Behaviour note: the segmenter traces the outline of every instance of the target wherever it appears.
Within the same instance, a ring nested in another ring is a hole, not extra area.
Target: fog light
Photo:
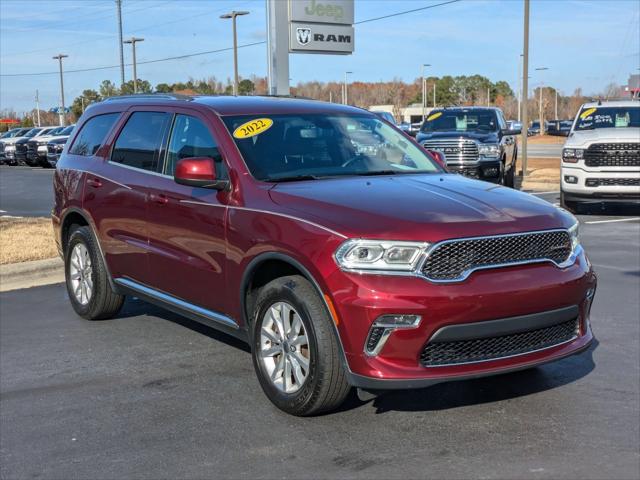
[[[417,328],[421,320],[421,315],[411,315],[393,314],[391,315],[383,315],[377,318],[370,330],[365,343],[365,353],[369,356],[376,356],[382,349],[392,332],[397,329]]]
[[[578,182],[578,178],[575,176],[569,175],[565,175],[564,178],[565,182],[568,183],[573,184],[577,184]]]

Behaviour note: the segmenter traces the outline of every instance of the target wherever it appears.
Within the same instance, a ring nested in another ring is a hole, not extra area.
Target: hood
[[[401,175],[378,177],[356,177],[276,184],[270,191],[271,200],[301,217],[353,237],[399,240],[438,241],[443,239],[511,233],[569,227],[574,221],[571,215],[545,201],[531,195],[508,188],[451,174],[433,174],[429,175]]]
[[[429,140],[435,140],[457,138],[474,140],[480,143],[498,143],[498,132],[476,132],[472,131],[468,132],[461,132],[452,131],[448,132],[419,132],[416,138],[418,142],[421,142]]]
[[[48,143],[66,143],[67,139],[68,141],[69,136],[54,136],[48,139]]]
[[[591,143],[608,142],[640,142],[640,128],[632,127],[627,128],[606,128],[587,130],[575,131],[570,134],[564,147],[588,147]]]
[[[28,141],[28,138],[26,137],[11,137],[13,138],[8,138],[0,140],[0,141],[6,145],[12,145],[16,143],[17,141],[27,139]]]

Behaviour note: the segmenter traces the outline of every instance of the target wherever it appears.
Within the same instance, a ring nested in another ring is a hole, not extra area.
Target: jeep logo
[[[307,45],[309,42],[311,38],[311,29],[307,28],[297,28],[296,31],[296,36],[297,42],[301,45]]]
[[[316,3],[316,0],[311,0],[311,4],[304,8],[307,15],[314,15],[320,17],[328,17],[332,18],[336,21],[343,18],[344,14],[342,6],[328,4]]]

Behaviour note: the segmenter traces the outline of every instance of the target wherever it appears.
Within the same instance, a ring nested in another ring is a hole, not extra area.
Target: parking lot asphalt
[[[2,165],[0,169],[0,216],[50,216],[54,200],[52,182],[54,169],[49,169],[26,167],[14,167]]]
[[[597,271],[600,280],[591,318],[598,342],[585,353],[528,371],[483,379],[443,384],[422,390],[390,393],[363,404],[353,395],[339,412],[313,418],[296,418],[280,412],[262,394],[246,347],[229,337],[138,300],[130,299],[117,319],[90,323],[74,315],[62,284],[0,294],[0,478],[369,478],[638,478],[640,474],[640,327],[640,221],[631,216],[581,216],[582,241]],[[545,195],[553,202],[556,193]]]

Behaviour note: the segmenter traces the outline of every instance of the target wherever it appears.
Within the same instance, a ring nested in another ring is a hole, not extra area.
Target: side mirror
[[[503,129],[502,132],[503,135],[517,135],[521,134],[522,131],[521,128],[517,128],[513,129]]]
[[[437,150],[433,150],[427,149],[427,151],[430,155],[436,162],[436,163],[446,171],[448,171],[447,166],[446,160],[444,155],[441,151]]]
[[[174,175],[174,179],[175,183],[196,187],[220,190],[226,189],[229,183],[227,180],[217,180],[216,178],[214,161],[208,157],[193,157],[179,160],[176,165]]]

